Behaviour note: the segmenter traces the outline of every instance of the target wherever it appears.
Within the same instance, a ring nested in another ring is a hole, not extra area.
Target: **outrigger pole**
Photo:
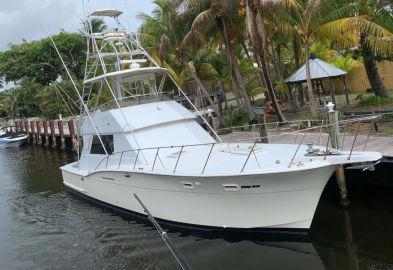
[[[110,156],[109,155],[103,142],[100,135],[98,130],[90,114],[89,110],[87,106],[84,102],[82,96],[81,96],[74,80],[72,77],[70,72],[63,59],[57,46],[54,41],[52,36],[48,31],[46,26],[42,20],[40,18],[41,23],[44,27],[55,49],[55,50],[59,57],[65,69],[68,76],[71,81],[80,101],[84,108],[91,122],[100,142],[105,152],[106,156]],[[79,138],[79,133],[78,136]]]
[[[144,211],[147,215],[149,220],[150,220],[156,229],[160,234],[161,237],[183,270],[189,270],[193,269],[191,267],[180,252],[181,251],[177,250],[175,246],[167,234],[152,215],[143,203],[135,193],[134,192],[134,196],[138,202],[144,210]]]

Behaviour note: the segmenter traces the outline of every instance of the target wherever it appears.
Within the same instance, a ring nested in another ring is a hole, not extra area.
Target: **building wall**
[[[363,65],[353,70],[349,75],[348,80],[349,88],[351,92],[365,92],[369,88],[371,88]],[[380,75],[383,82],[385,86],[389,89],[393,89],[393,61],[383,61],[377,64]],[[343,88],[341,84],[338,87],[338,92],[341,92]]]

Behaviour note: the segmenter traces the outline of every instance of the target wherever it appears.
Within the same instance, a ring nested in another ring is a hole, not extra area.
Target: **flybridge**
[[[128,106],[158,101],[167,100],[167,95],[174,97],[176,89],[179,96],[184,96],[184,100],[188,103],[205,122],[208,127],[211,128],[209,124],[187,96],[168,73],[167,69],[160,67],[157,63],[141,45],[138,34],[127,32],[118,19],[123,12],[112,9],[100,9],[90,13],[85,24],[85,35],[87,39],[87,51],[86,66],[82,92],[86,106],[89,106],[89,111],[94,111],[99,105],[101,100],[104,98],[112,97],[112,101],[106,102],[104,107],[100,105],[101,110],[119,109],[123,117],[124,121],[128,121],[125,115],[124,108]],[[111,30],[108,26],[102,31],[96,28],[93,21],[96,16],[102,18],[106,26],[110,25],[109,20],[116,24]],[[164,87],[168,78],[176,88],[169,91],[165,92]]]

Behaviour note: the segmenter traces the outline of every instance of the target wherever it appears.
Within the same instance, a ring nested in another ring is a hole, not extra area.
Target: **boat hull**
[[[144,211],[132,195],[137,194],[153,215],[158,219],[184,225],[188,227],[199,227],[237,229],[258,229],[256,228],[291,230],[305,230],[309,229],[321,194],[327,182],[335,170],[335,166],[325,166],[308,170],[274,174],[203,177],[193,177],[171,176],[135,172],[105,171],[96,172],[87,176],[78,175],[63,168],[62,172],[65,186],[85,197],[122,210],[144,215]]]
[[[0,148],[9,148],[18,147],[26,143],[27,139],[27,137],[25,134],[24,136],[13,138],[0,138]]]

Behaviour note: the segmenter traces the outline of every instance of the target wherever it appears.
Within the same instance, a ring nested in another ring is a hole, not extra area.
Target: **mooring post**
[[[339,188],[340,196],[340,204],[345,207],[349,205],[349,201],[347,193],[346,181],[344,168],[343,165],[339,165],[336,169],[336,173],[337,183]]]
[[[36,142],[35,129],[34,121],[30,121],[31,132],[32,142],[33,143],[35,143]]]
[[[55,124],[53,120],[50,120],[49,122],[51,134],[52,142],[52,148],[56,148],[57,144],[56,141],[56,137]]]
[[[41,143],[41,123],[38,119],[38,121],[36,121],[37,135],[37,145],[40,145]]]
[[[329,128],[329,133],[330,135],[332,148],[339,150],[339,132],[338,115],[338,111],[334,110],[334,106],[336,106],[332,103],[330,101],[327,105],[328,110]],[[349,205],[349,201],[347,191],[345,174],[343,165],[338,165],[336,169],[336,178],[339,189],[340,195],[340,204],[345,207],[345,206]]]
[[[60,139],[60,146],[63,151],[65,148],[65,140],[64,135],[63,122],[64,121],[60,120],[57,122],[59,131]]]
[[[331,102],[330,102],[326,105],[328,109],[329,131],[329,132],[332,148],[339,149],[339,132],[338,115],[338,111],[334,110],[334,106],[336,105]]]
[[[48,123],[45,119],[43,122],[44,132],[44,147],[48,147],[49,145],[48,127]]]
[[[28,141],[30,144],[31,140],[31,133],[29,131],[29,125],[28,121],[25,121],[24,124],[26,132],[26,134],[28,137]]]
[[[70,136],[72,143],[73,151],[77,151],[77,144],[78,144],[76,136],[77,136],[75,132],[75,129],[74,120],[69,120],[68,123],[69,130]]]

